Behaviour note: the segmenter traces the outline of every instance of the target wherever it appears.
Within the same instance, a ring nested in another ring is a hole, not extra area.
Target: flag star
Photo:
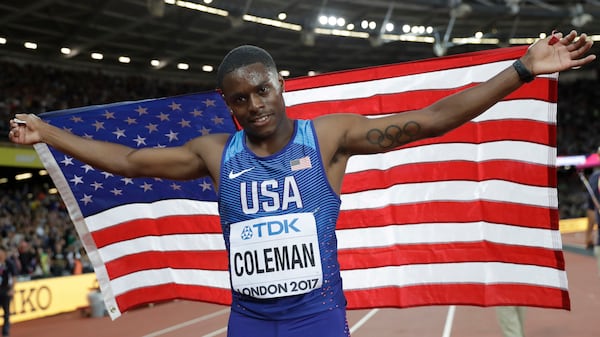
[[[153,178],[155,182],[156,181],[162,182],[164,180],[161,178]]]
[[[175,103],[177,102],[173,102],[169,105],[168,105],[171,109],[173,111],[178,110],[182,110],[181,108],[181,104]]]
[[[174,132],[171,129],[170,132],[167,134],[164,135],[167,136],[169,138],[169,142],[172,142],[174,140],[178,140],[178,133]]]
[[[210,134],[211,129],[207,129],[207,128],[203,126],[201,130],[198,131],[204,136]]]
[[[133,179],[131,178],[122,178],[121,181],[122,181],[126,184],[124,185],[133,184]]]
[[[114,176],[113,174],[109,172],[104,171],[100,174],[104,175],[105,179],[110,178],[108,177],[112,177]]]
[[[85,204],[83,205],[87,205],[87,204],[92,202],[92,196],[90,195],[84,194],[84,197],[80,199],[79,200]]]
[[[145,143],[146,138],[142,137],[138,135],[136,139],[133,140],[137,143],[137,145],[138,147],[142,145],[146,145],[146,141]]]
[[[153,147],[155,148],[163,148],[168,147],[166,145],[158,144]]]
[[[183,128],[184,127],[190,127],[191,125],[190,126],[190,121],[184,120],[186,119],[181,119],[181,121],[177,123]]]
[[[149,124],[144,127],[147,128],[149,133],[151,133],[155,131],[158,131],[158,125],[156,124],[149,123]]]
[[[86,173],[91,170],[92,170],[93,172],[94,168],[88,164],[84,164],[86,165],[82,165],[81,168],[85,170],[85,174]]]
[[[224,119],[220,117],[216,116],[211,119],[215,125],[222,124],[224,124]]]
[[[64,159],[60,162],[65,166],[74,165],[73,160],[73,158],[65,156],[64,155]]]
[[[181,190],[181,185],[174,183],[173,183],[170,185],[173,190]]]
[[[143,185],[140,185],[140,189],[141,188],[146,192],[150,190],[152,190],[152,184],[150,184],[146,182],[145,181]]]
[[[217,101],[214,100],[207,99],[202,102],[204,103],[206,107],[212,107],[210,106],[214,107],[216,106],[215,102]]]
[[[82,177],[75,175],[74,176],[74,177],[68,181],[70,181],[75,185],[79,185],[77,184],[83,183],[83,181]]]
[[[113,132],[112,133],[116,135],[117,139],[120,139],[120,137],[126,137],[125,134],[125,130],[117,128],[117,130]]]
[[[93,139],[93,136],[86,133],[81,137],[88,139]]]
[[[203,111],[201,110],[199,110],[195,108],[192,112],[189,113],[191,114],[195,117],[199,117],[203,115]]]
[[[95,189],[93,190],[103,189],[103,184],[98,182],[95,182],[89,185]]]
[[[136,113],[137,111],[140,117],[141,116],[145,114],[148,114],[147,110],[148,109],[140,106],[137,106],[139,107],[135,109]]]
[[[134,118],[128,117],[125,121],[128,125],[137,124],[137,120]]]
[[[114,112],[109,112],[107,109],[104,114],[101,114],[107,119],[115,119],[114,114]]]
[[[63,126],[62,129],[70,133],[72,133],[72,128],[69,128],[65,126]]]
[[[208,190],[212,190],[212,185],[205,180],[200,184],[199,185],[202,189],[202,191]]]
[[[121,195],[122,195],[122,191],[121,189],[114,188],[110,191],[114,196]]]
[[[71,121],[75,123],[79,123],[84,121],[83,120],[81,117],[77,116],[74,116],[70,118]]]
[[[96,131],[99,131],[100,129],[104,129],[104,122],[94,121],[96,122],[92,124],[96,129]]]
[[[162,112],[157,116],[155,117],[159,118],[162,121],[169,120],[169,114],[166,114]]]

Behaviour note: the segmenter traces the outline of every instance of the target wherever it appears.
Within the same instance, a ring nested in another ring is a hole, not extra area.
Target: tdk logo
[[[258,237],[273,236],[284,234],[292,232],[301,232],[299,228],[296,227],[296,222],[298,221],[298,217],[290,220],[275,221],[271,221],[258,223],[251,226],[256,229]],[[248,230],[245,229],[249,226],[246,226],[242,232],[242,239],[244,239],[244,233]],[[247,229],[251,232],[254,232],[250,229]],[[246,240],[250,238],[245,239]]]
[[[250,226],[246,225],[243,229],[241,233],[241,239],[244,240],[248,240],[252,238],[253,236],[253,232]]]

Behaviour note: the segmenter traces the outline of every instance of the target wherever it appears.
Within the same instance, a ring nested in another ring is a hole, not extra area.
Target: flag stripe
[[[460,262],[495,262],[527,264],[563,270],[565,266],[563,259],[557,259],[557,250],[545,250],[534,247],[513,246],[501,243],[479,241],[475,242],[441,243],[437,244],[400,244],[377,248],[342,250],[339,257],[341,266],[345,270],[370,268],[388,266],[399,266],[413,264],[443,263],[449,260]],[[500,258],[494,251],[496,250],[507,250]]]
[[[547,162],[555,160],[556,148],[544,145],[526,142],[512,141],[499,141],[479,144],[454,143],[450,144],[434,144],[415,147],[410,147],[396,151],[370,155],[358,155],[351,157],[348,163],[347,174],[362,171],[375,169],[386,170],[396,166],[424,162],[438,162],[443,164],[448,161],[454,161],[459,160],[464,161],[479,162],[493,160],[510,160],[533,164],[555,166],[553,162],[551,165]]]
[[[459,262],[457,263],[443,263],[377,267],[379,268],[346,270],[342,271],[342,275],[346,289],[361,289],[378,288],[392,286],[409,286],[423,284],[440,284],[471,283],[492,284],[503,283],[534,284],[561,289],[567,289],[566,273],[562,271],[557,272],[556,269],[531,265],[503,263],[499,262]]]
[[[397,94],[401,87],[403,92],[430,91],[453,88],[459,88],[480,82],[484,82],[498,73],[498,69],[509,67],[512,61],[500,61],[487,64],[455,68],[418,74],[369,80],[358,80],[342,84],[302,89],[293,89],[286,86],[286,106],[291,107],[310,102],[323,102],[350,99],[354,100],[376,95]]]
[[[170,267],[176,269],[197,269],[217,271],[227,271],[228,262],[227,261],[228,257],[225,250],[219,250],[213,251],[180,250],[176,251],[144,251],[122,256],[122,257],[106,263],[106,268],[112,280],[134,272],[153,269],[162,269]]]
[[[311,88],[317,88],[362,81],[369,81],[394,77],[399,77],[438,71],[455,68],[467,68],[471,66],[483,65],[503,61],[510,61],[521,56],[525,52],[527,48],[523,46],[518,47],[497,49],[492,52],[488,51],[468,53],[469,54],[450,56],[436,59],[424,60],[357,69],[335,72],[314,77],[303,77],[294,79],[286,83],[286,90],[293,91]]]
[[[104,228],[120,224],[121,222],[133,219],[158,219],[175,214],[192,216],[197,215],[211,215],[218,216],[218,207],[215,201],[202,201],[183,199],[170,199],[156,201],[152,203],[129,203],[108,209],[99,214],[87,216],[86,221],[88,228],[92,231],[97,231]],[[210,220],[211,225],[215,218],[206,217],[205,221]]]
[[[202,215],[166,215],[162,217],[154,219],[146,219],[136,219],[127,213],[123,213],[128,215],[127,220],[116,225],[92,232],[92,236],[98,248],[101,248],[112,244],[137,238],[143,236],[160,236],[164,235],[192,233],[217,234],[219,241],[222,241],[221,229],[218,216]],[[217,249],[224,249],[223,244]],[[177,226],[173,226],[172,223],[177,223]],[[143,205],[147,207],[152,207],[149,205]]]
[[[483,221],[554,230],[558,230],[558,214],[549,210],[548,208],[482,200],[471,202],[449,201],[428,202],[398,205],[390,205],[379,209],[375,214],[369,209],[362,209],[342,211],[338,222],[338,229],[383,226],[390,224],[409,224],[425,222],[446,222],[453,221],[464,222]]]
[[[179,235],[145,236],[116,243],[97,249],[105,262],[110,262],[122,256],[144,251],[152,251],[156,250],[163,251],[196,250],[221,250],[225,249],[221,234],[213,234],[201,233],[203,234]]]
[[[446,162],[457,170],[440,170],[440,163],[436,162],[430,163],[420,163],[395,166],[386,170],[368,170],[348,175],[344,179],[345,184],[342,193],[346,194],[366,190],[384,188],[397,184],[437,181],[459,180],[482,181],[496,179],[504,180],[516,183],[538,186],[556,186],[557,180],[555,168],[551,167],[503,160],[493,160],[478,162],[461,161],[456,160]],[[506,169],[509,165],[512,169]]]
[[[345,249],[375,247],[383,247],[395,245],[437,244],[444,243],[479,242],[488,243],[492,242],[510,245],[517,245],[561,250],[559,231],[550,231],[543,229],[523,227],[479,221],[480,222],[454,223],[422,223],[410,225],[405,224],[380,227],[359,228],[344,230],[338,230],[338,237],[341,241],[339,249]]]
[[[357,290],[348,290],[344,293],[351,304],[350,309],[362,309],[376,307],[396,307],[396,303],[400,302],[405,303],[409,307],[430,305],[434,302],[451,303],[458,305],[467,305],[490,306],[505,305],[509,303],[522,306],[534,306],[550,308],[561,308],[570,309],[569,293],[565,290],[554,288],[517,284],[446,284],[442,285],[431,284],[427,285],[404,287],[391,287]],[[540,302],[540,297],[546,300]]]
[[[459,201],[470,201],[485,200],[510,203],[517,203],[550,208],[558,208],[557,199],[547,197],[556,195],[556,189],[531,186],[498,180],[490,180],[481,182],[465,181],[452,181],[426,182],[396,185],[383,189],[364,191],[341,195],[342,203],[341,210],[358,209],[379,209],[388,205],[403,204],[422,202],[454,200]],[[430,193],[435,190],[434,196]]]

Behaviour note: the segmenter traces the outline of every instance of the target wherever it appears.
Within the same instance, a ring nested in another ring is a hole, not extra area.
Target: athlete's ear
[[[286,92],[285,91],[285,81],[283,77],[279,74],[278,76],[278,80],[280,88],[280,93]]]

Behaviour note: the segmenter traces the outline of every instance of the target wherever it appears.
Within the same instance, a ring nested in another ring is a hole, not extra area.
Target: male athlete
[[[335,229],[340,203],[339,194],[347,162],[352,155],[383,152],[415,140],[441,135],[474,118],[536,75],[552,73],[584,65],[595,59],[594,55],[586,55],[593,42],[572,32],[565,36],[557,33],[532,45],[518,61],[486,82],[441,100],[424,109],[371,120],[355,114],[331,114],[311,121],[290,119],[286,114],[283,96],[284,83],[270,55],[260,48],[249,46],[238,47],[225,56],[218,70],[218,86],[233,116],[244,130],[233,134],[213,134],[196,138],[179,147],[133,149],[120,145],[81,138],[47,124],[34,115],[18,114],[23,123],[11,120],[10,140],[21,145],[43,142],[99,169],[130,177],[148,176],[175,179],[190,179],[209,175],[219,193],[219,207],[224,238],[228,252],[233,300],[228,328],[228,337],[349,337],[337,252]]]

